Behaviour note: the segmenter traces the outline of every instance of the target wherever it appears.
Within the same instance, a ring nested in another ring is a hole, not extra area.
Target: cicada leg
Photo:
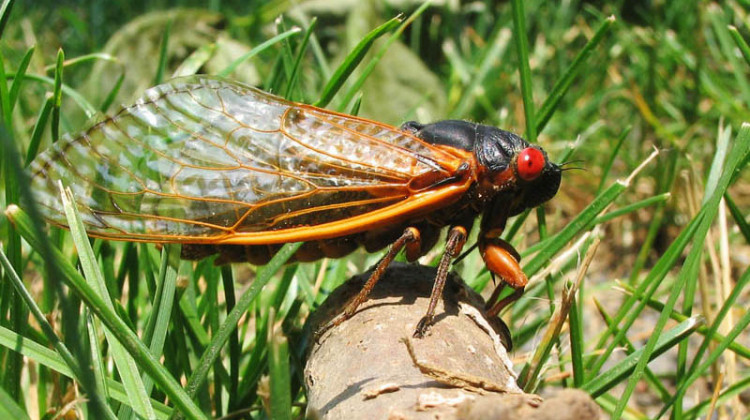
[[[510,244],[503,240],[498,238],[480,240],[479,246],[481,254],[488,268],[492,274],[500,277],[502,281],[496,288],[488,302],[487,316],[496,317],[500,312],[504,308],[522,296],[523,292],[528,280],[519,263],[520,257],[516,250]],[[499,296],[506,284],[514,288],[514,292],[510,295],[497,302]]]
[[[495,317],[506,307],[517,300],[522,296],[524,292],[524,288],[522,287],[514,290],[512,294],[507,296],[493,305],[489,307],[486,311],[487,317]],[[495,290],[492,295],[494,299],[489,300],[488,304],[495,301],[500,294],[506,284],[507,283],[501,283]]]
[[[454,226],[449,231],[444,253],[440,261],[434,285],[431,294],[430,300],[426,314],[418,323],[412,337],[418,338],[422,338],[429,327],[433,322],[435,310],[438,300],[441,298],[449,270],[450,263],[455,257],[459,255],[467,239],[468,235],[467,229],[462,226]]]
[[[387,268],[393,261],[400,251],[406,247],[409,249],[420,247],[420,233],[418,229],[414,227],[408,227],[398,239],[392,243],[386,255],[381,259],[360,291],[348,305],[345,310],[316,332],[316,337],[320,337],[325,331],[340,324],[353,316],[357,309],[368,297],[372,290],[380,279]]]

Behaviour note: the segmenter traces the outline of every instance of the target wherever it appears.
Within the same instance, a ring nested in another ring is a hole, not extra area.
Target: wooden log
[[[517,386],[512,363],[502,339],[504,332],[498,320],[487,320],[484,316],[484,301],[458,277],[451,274],[445,288],[444,297],[437,308],[435,322],[423,339],[412,338],[415,326],[426,311],[436,269],[419,265],[395,263],[386,272],[370,296],[353,317],[327,331],[311,343],[305,369],[305,377],[308,399],[307,418],[342,419],[411,419],[506,418],[541,419],[546,418],[584,420],[600,418],[598,406],[583,392],[569,393],[543,401],[538,395],[526,394]],[[310,325],[313,331],[328,323],[360,289],[369,276],[369,272],[351,279],[335,291],[311,318]],[[571,408],[563,410],[559,406],[567,404]]]

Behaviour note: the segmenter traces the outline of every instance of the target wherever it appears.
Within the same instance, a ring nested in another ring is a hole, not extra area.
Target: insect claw
[[[319,328],[313,333],[313,337],[316,343],[320,344],[322,336],[329,330],[339,325],[351,317],[351,315],[347,315],[346,311],[339,314],[326,324]]]
[[[313,332],[313,339],[316,344],[321,344],[323,335],[331,328],[331,324],[327,324]]]
[[[419,339],[423,338],[425,334],[429,328],[432,323],[431,317],[425,316],[420,319],[417,325],[413,334],[413,338],[417,338]]]

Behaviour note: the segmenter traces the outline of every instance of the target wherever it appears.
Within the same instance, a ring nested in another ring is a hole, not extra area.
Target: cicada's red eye
[[[520,152],[517,158],[517,172],[520,177],[521,178],[526,181],[531,181],[537,178],[542,172],[546,164],[546,160],[543,154],[539,149],[532,147],[527,147]]]

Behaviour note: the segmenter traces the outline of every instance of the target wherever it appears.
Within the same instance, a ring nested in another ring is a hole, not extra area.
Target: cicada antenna
[[[587,171],[587,169],[581,166],[575,166],[571,167],[567,165],[569,165],[577,163],[582,163],[583,161],[584,160],[577,159],[576,160],[572,160],[564,162],[558,165],[560,168],[560,170],[564,172],[564,171],[577,170]]]

